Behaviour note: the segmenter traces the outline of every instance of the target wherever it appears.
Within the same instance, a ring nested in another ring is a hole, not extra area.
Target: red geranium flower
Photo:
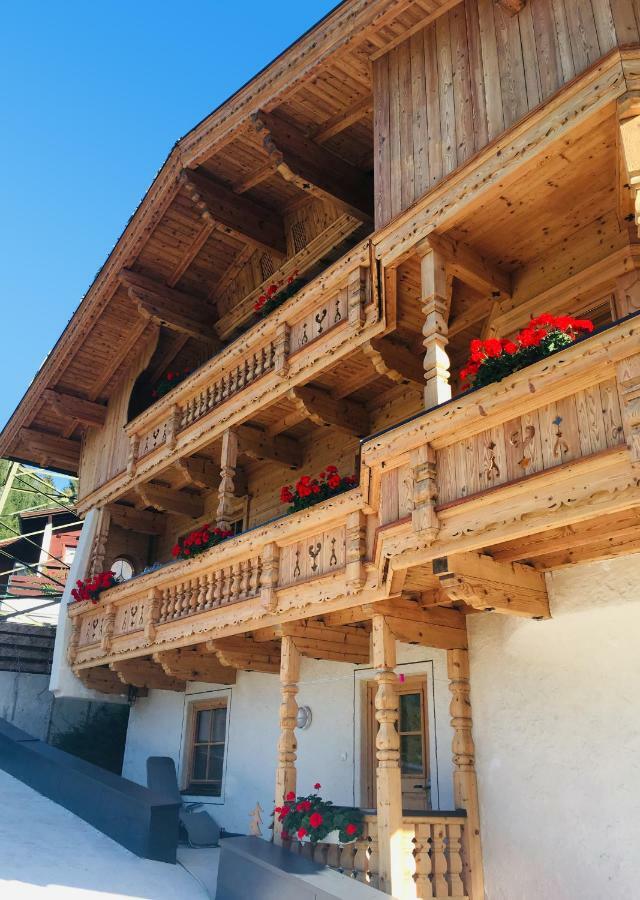
[[[307,830],[303,827],[300,827],[297,832],[297,835],[300,840],[308,834]]]
[[[323,823],[323,818],[321,814],[315,811],[309,818],[309,823],[312,828],[319,828]]]
[[[321,789],[321,784],[319,783],[315,783],[314,785],[314,789],[317,790]]]
[[[356,825],[352,823],[348,823],[344,829],[347,835],[351,836],[357,833],[358,829]]]
[[[289,792],[288,792],[285,798],[286,800],[290,802],[295,800],[295,792],[291,791]]]

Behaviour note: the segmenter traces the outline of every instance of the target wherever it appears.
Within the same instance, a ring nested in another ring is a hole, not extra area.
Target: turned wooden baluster
[[[415,873],[416,897],[420,900],[427,900],[434,896],[432,883],[430,878],[431,872],[431,858],[430,854],[431,836],[431,830],[429,825],[417,823],[415,827],[415,843],[414,847],[415,859]]]
[[[295,733],[298,705],[296,700],[300,668],[300,656],[292,638],[286,635],[282,638],[281,651],[280,680],[281,685],[280,724],[280,734],[278,746],[278,760],[275,787],[276,805],[281,805],[287,794],[296,791],[296,766],[297,744]],[[282,843],[282,826],[276,817],[274,824],[274,841],[278,844]]]
[[[463,879],[466,889],[471,900],[484,900],[484,883],[476,771],[475,770],[475,751],[472,733],[468,650],[447,650],[447,661],[450,693],[452,698],[450,703],[451,723],[454,733],[452,744],[454,768],[454,798],[457,809],[466,809],[467,819],[464,833],[465,839],[465,853],[463,869]]]
[[[448,886],[446,877],[447,869],[447,859],[445,853],[445,826],[434,823],[431,827],[432,842],[431,846],[432,850],[432,873],[433,895],[436,898],[445,898],[449,896]]]
[[[462,897],[465,895],[464,885],[462,879],[463,868],[461,838],[462,840],[462,826],[450,823],[447,827],[447,837],[448,879],[450,890],[450,894],[451,898]]]
[[[215,583],[214,600],[213,607],[218,607],[222,604],[224,596],[224,569],[216,570],[215,577],[216,581]]]

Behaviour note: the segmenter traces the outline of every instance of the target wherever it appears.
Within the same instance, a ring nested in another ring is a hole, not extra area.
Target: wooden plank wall
[[[376,204],[376,227],[381,227],[472,156],[616,46],[640,42],[640,0],[529,0],[520,14],[511,17],[493,0],[465,0],[373,64],[374,104],[374,165]]]
[[[126,468],[129,449],[129,440],[123,426],[127,423],[128,409],[131,391],[137,378],[149,363],[158,339],[158,329],[152,325],[132,356],[128,371],[112,393],[108,402],[106,422],[103,428],[88,430],[83,441],[79,475],[79,496],[83,497],[118,474]]]

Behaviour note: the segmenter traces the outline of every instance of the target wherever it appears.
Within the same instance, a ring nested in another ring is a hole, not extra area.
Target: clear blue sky
[[[92,281],[175,141],[337,4],[337,0],[274,0],[270,3],[246,2],[142,0],[68,0],[59,2],[24,0],[2,4],[0,15],[0,306],[2,313],[3,388],[0,397],[0,425],[6,421]]]

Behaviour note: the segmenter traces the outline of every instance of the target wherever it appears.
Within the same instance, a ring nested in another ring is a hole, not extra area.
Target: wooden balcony
[[[466,815],[463,810],[450,813],[438,812],[403,816],[400,842],[404,882],[402,895],[420,900],[452,898],[466,900],[470,893],[469,841],[475,838],[468,833]],[[345,876],[383,890],[378,869],[378,822],[375,813],[364,816],[365,829],[362,838],[344,846],[323,843],[313,844],[293,841],[288,845],[293,852],[341,871]]]
[[[500,382],[462,395],[364,442],[362,449],[363,483],[369,481],[369,504],[377,516],[376,560],[391,556],[391,566],[399,571],[418,563],[445,557],[465,552],[486,551],[496,559],[528,561],[542,568],[577,562],[576,548],[591,546],[594,553],[615,555],[619,536],[621,553],[628,549],[629,528],[635,525],[635,508],[640,502],[637,474],[640,451],[638,439],[638,386],[640,382],[640,320],[633,315]],[[560,540],[560,529],[570,526],[572,541]],[[598,535],[589,530],[589,521],[598,523]],[[563,547],[572,548],[568,556],[562,557]]]
[[[257,408],[265,408],[286,396],[292,388],[310,381],[328,365],[350,354],[386,329],[376,276],[371,274],[371,247],[368,241],[357,246],[266,318],[255,324],[167,394],[128,424],[125,429],[129,439],[128,459],[113,476],[80,498],[78,507],[81,512],[123,496],[135,486],[158,476],[170,465],[201,450],[219,438],[224,430],[248,420]]]
[[[351,595],[361,590],[367,580],[363,496],[358,487],[310,509],[284,517],[223,542],[191,560],[177,561],[103,592],[97,606],[88,601],[73,604],[68,609],[74,628],[69,657],[76,668],[100,666],[111,662],[171,650],[242,633],[300,617],[300,606],[306,603],[329,611],[349,605]],[[270,662],[266,653],[256,654],[263,661],[256,667],[265,671],[279,672],[279,654]]]

